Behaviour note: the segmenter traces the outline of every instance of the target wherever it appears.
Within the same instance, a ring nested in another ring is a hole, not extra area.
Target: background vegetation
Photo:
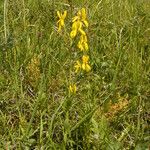
[[[0,149],[8,150],[39,149],[43,150],[50,149],[63,150],[67,149],[88,150],[124,150],[128,149],[143,150],[149,149],[150,137],[150,62],[150,2],[146,0],[65,0],[5,0],[0,2]],[[71,73],[75,60],[79,57],[75,42],[72,42],[69,36],[71,29],[71,18],[75,15],[77,11],[85,6],[87,11],[87,16],[89,23],[89,27],[87,31],[89,48],[91,71],[86,74],[82,73],[72,79],[76,81],[77,86],[77,90],[76,94],[70,94],[68,89]],[[67,10],[68,14],[65,20],[65,29],[59,34],[57,30],[57,10],[62,11]]]

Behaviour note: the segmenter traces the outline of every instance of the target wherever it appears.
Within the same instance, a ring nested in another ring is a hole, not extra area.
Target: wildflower
[[[76,74],[81,68],[81,63],[78,61],[76,61],[76,63],[74,67],[75,69]]]
[[[73,38],[77,35],[77,33],[78,29],[82,27],[82,25],[80,21],[76,21],[74,22],[73,22],[72,26],[72,30],[70,34],[70,37]]]
[[[77,16],[74,17],[72,22],[76,22],[74,21],[79,20],[84,23],[85,26],[88,27],[88,21],[86,19],[87,17],[85,8],[82,8],[82,9],[78,11]]]
[[[58,23],[57,21],[58,27],[58,32],[60,32],[62,27],[64,27],[65,24],[64,23],[65,17],[66,19],[67,11],[63,11],[65,12],[62,14],[58,11],[57,10],[57,14],[59,18]]]
[[[78,47],[81,51],[88,50],[89,46],[88,48],[87,40],[87,36],[85,35],[81,35],[80,38],[80,42],[79,40],[77,47],[78,45]]]
[[[90,65],[88,64],[89,56],[83,55],[82,60],[83,61],[82,65],[82,69],[86,71],[87,72],[89,72],[91,69]]]
[[[69,86],[69,90],[70,92],[75,94],[77,90],[77,88],[75,84],[73,84]]]
[[[76,20],[78,21],[73,22],[72,26],[72,30],[70,34],[70,37],[73,38],[76,36],[78,31],[83,35],[86,35],[85,31],[83,31],[82,26],[82,22],[80,20]]]
[[[82,34],[80,35],[84,35],[85,37],[86,34],[84,30],[82,29],[83,23],[87,28],[88,26],[88,21],[86,19],[86,13],[85,8],[82,8],[80,12],[80,9],[77,14],[78,15],[74,17],[72,21],[73,22],[72,26],[72,30],[70,34],[70,37],[73,38],[76,36],[78,31]]]
[[[83,19],[81,19],[83,23],[84,23],[87,28],[88,26],[88,21],[86,19],[87,17],[85,8],[82,8],[81,11],[81,18]]]

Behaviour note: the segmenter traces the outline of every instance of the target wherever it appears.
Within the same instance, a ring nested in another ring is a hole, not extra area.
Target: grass
[[[119,0],[79,0],[70,1],[48,0],[39,0],[35,1],[29,0],[21,0],[11,1],[5,0],[0,2],[0,103],[0,149],[8,150],[19,149],[17,150],[28,149],[55,150],[75,149],[79,150],[83,149],[90,150],[124,150],[128,149],[145,150],[149,150],[150,134],[150,124],[149,120],[150,112],[149,110],[150,106],[150,66],[150,2],[145,0],[127,0],[123,1]],[[71,19],[81,7],[86,7],[89,26],[87,31],[89,48],[90,63],[92,70],[87,73],[73,74],[73,63],[82,56],[76,46],[76,41],[72,41],[69,35],[71,28]],[[65,23],[65,28],[61,33],[57,33],[57,19],[56,10],[62,11],[67,10],[68,14]],[[69,85],[72,80],[77,84],[77,94],[71,94],[68,90]]]

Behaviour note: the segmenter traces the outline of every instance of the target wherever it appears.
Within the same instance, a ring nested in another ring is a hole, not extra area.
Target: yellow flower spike
[[[83,63],[82,65],[82,69],[85,70],[86,70],[86,63]]]
[[[78,23],[76,22],[75,21],[72,25],[72,30],[77,30],[78,28]]]
[[[80,30],[78,29],[82,27],[82,23],[79,21],[75,21],[72,25],[72,30],[70,34],[70,37],[73,38],[77,35],[77,31]]]
[[[83,20],[84,23],[87,28],[89,25],[87,21],[88,20]]]
[[[83,43],[84,41],[84,35],[81,35],[80,38],[80,42]]]
[[[75,94],[77,90],[77,88],[75,84],[73,84],[69,86],[69,90],[70,92]]]
[[[62,18],[65,19],[67,15],[67,11],[64,11],[64,14],[62,14]]]
[[[86,19],[86,12],[85,8],[82,8],[81,11],[82,19]]]
[[[76,23],[75,21],[72,25],[72,30],[70,34],[70,37],[73,38],[77,35],[78,25],[77,21]]]
[[[79,18],[79,16],[75,16],[74,18],[73,16],[72,22],[74,22],[78,20]]]
[[[90,56],[84,55],[83,54],[82,59],[83,63],[88,63],[89,57]]]
[[[75,69],[75,73],[78,73],[81,68],[81,63],[78,61],[76,61],[76,63],[74,67]]]
[[[78,42],[77,46],[81,51],[85,51],[83,50],[87,51],[89,48],[87,42],[87,36],[85,35],[81,35],[80,38],[79,42]]]
[[[88,21],[86,19],[87,17],[85,8],[82,8],[81,11],[82,20],[86,27],[88,27]]]
[[[75,21],[72,25],[72,30],[80,30],[78,29],[82,28],[82,21],[81,23],[78,19],[78,21]]]
[[[87,72],[89,72],[91,69],[90,65],[88,64],[89,56],[83,55],[82,60],[83,61],[82,68],[84,70]]]
[[[65,24],[64,21],[67,15],[67,11],[63,11],[65,12],[62,14],[58,11],[57,10],[57,15],[59,18],[58,23],[57,21],[58,27],[58,32],[60,32],[62,27],[64,27]]]
[[[87,35],[83,36],[83,41],[84,49],[87,51],[89,48],[87,41],[87,36],[85,36]]]
[[[85,8],[82,8],[82,9],[78,11],[77,16],[73,17],[72,22],[73,22],[72,26],[72,30],[70,34],[70,37],[73,38],[76,36],[78,31],[79,31],[80,34],[85,36],[86,40],[85,38],[85,42],[87,42],[86,34],[84,30],[82,28],[83,24],[87,27],[88,27],[88,23],[86,19],[86,12]],[[86,43],[86,48],[85,48],[87,51],[88,47],[87,49],[87,45]],[[59,14],[58,15],[59,17]]]
[[[85,36],[87,35],[83,36],[84,42],[87,42],[87,36]]]
[[[85,67],[83,64],[82,68],[85,68],[82,70],[86,70],[84,71],[88,72],[92,69],[91,68],[89,64],[85,64]]]
[[[84,41],[84,46],[86,51],[88,51],[89,47],[87,43],[85,42]]]
[[[81,11],[81,15],[82,19],[81,19],[85,25],[87,28],[88,26],[88,21],[86,19],[87,17],[85,8],[82,8]]]
[[[83,25],[81,21],[79,20],[75,22],[77,22],[78,29],[82,29],[82,25]]]
[[[83,45],[81,41],[79,41],[77,45],[77,46],[82,52],[84,49]]]
[[[77,35],[77,30],[72,30],[70,34],[70,37],[73,38]]]
[[[59,11],[57,11],[57,15],[59,18],[60,20],[61,16],[61,15]]]
[[[84,32],[82,28],[79,28],[79,32],[83,35],[86,35],[85,30]]]

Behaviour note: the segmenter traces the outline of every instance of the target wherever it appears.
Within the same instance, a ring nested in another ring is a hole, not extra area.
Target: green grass
[[[0,150],[11,150],[15,149],[20,150],[28,149],[53,150],[74,150],[124,150],[128,149],[143,150],[148,150],[150,139],[150,46],[150,2],[145,0],[71,0],[66,0],[62,1],[56,0],[39,0],[35,1],[29,0],[17,0],[13,1],[5,0],[0,2]],[[86,7],[89,24],[89,27],[87,31],[89,47],[90,63],[92,70],[88,73],[81,73],[77,75],[73,73],[73,67],[74,63],[81,55],[76,46],[76,41],[71,41],[69,34],[71,30],[71,19],[81,7]],[[65,23],[65,29],[60,35],[57,31],[56,23],[58,19],[56,13],[57,10],[63,11],[67,9],[68,13]],[[68,92],[69,83],[73,80],[77,85],[77,93],[73,95]],[[125,107],[121,106],[121,101],[129,103]],[[34,57],[36,62],[33,66],[31,63]],[[118,107],[122,107],[119,111]],[[30,71],[29,66],[32,68]]]

